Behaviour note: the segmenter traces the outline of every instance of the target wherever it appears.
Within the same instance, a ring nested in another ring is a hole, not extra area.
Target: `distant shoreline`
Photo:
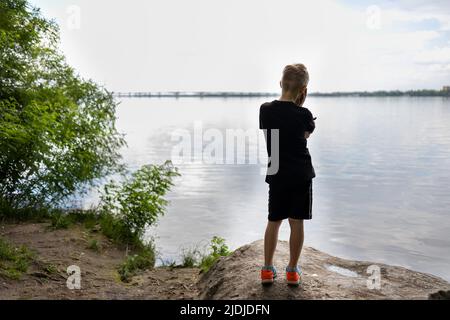
[[[113,95],[119,98],[236,98],[275,97],[279,96],[279,93],[261,92],[114,92]],[[411,90],[409,91],[382,91],[366,92],[368,91],[360,92],[338,92],[324,93],[318,92],[310,93],[309,96],[314,97],[450,97],[450,90]]]

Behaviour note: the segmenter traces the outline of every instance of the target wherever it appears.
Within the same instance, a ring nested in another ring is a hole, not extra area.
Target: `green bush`
[[[222,257],[227,256],[231,254],[231,252],[225,242],[225,239],[215,236],[211,241],[209,248],[209,253],[208,253],[202,257],[200,264],[200,269],[201,267],[202,272],[207,272],[220,257]]]
[[[136,253],[127,257],[125,262],[118,268],[121,280],[127,282],[139,271],[154,267],[155,261],[155,250],[153,242],[144,245],[142,240],[146,228],[156,223],[159,217],[163,215],[168,202],[164,197],[173,184],[173,178],[179,175],[177,170],[169,160],[162,165],[146,165],[129,176],[124,178],[121,183],[113,181],[106,185],[100,198],[100,222],[102,233],[117,243],[129,244]]]
[[[125,144],[123,137],[115,129],[115,117],[116,103],[111,94],[91,81],[86,81],[79,77],[72,68],[67,65],[64,58],[58,51],[59,31],[56,24],[42,17],[39,10],[31,7],[26,0],[1,0],[0,6],[0,201],[15,209],[31,207],[35,208],[45,204],[58,204],[76,191],[82,191],[96,179],[121,170],[119,149]]]
[[[100,208],[106,219],[102,224],[114,238],[118,238],[123,241],[128,241],[135,242],[136,239],[141,239],[147,227],[156,223],[159,217],[163,215],[168,202],[164,197],[173,184],[173,178],[179,175],[177,170],[169,160],[162,165],[145,165],[130,176],[120,183],[113,181],[106,185],[102,194]]]

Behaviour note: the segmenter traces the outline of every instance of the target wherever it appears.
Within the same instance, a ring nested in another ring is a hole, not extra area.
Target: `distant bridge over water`
[[[280,93],[262,92],[117,92],[112,95],[121,98],[233,98],[274,97],[279,97]],[[441,90],[420,90],[398,91],[350,92],[337,92],[323,93],[317,92],[309,93],[308,96],[319,97],[450,97],[450,87],[445,87]]]
[[[256,97],[270,97],[279,96],[279,93],[257,92],[116,92],[112,94],[119,98],[191,98],[189,97],[197,98],[233,98]]]

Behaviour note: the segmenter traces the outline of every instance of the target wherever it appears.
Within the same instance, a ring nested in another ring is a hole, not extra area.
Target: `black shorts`
[[[269,184],[269,202],[268,204],[269,212],[268,221],[279,221],[290,218],[300,220],[312,220],[312,214],[313,195],[312,190],[312,179],[298,185],[292,186],[288,186],[281,184]]]

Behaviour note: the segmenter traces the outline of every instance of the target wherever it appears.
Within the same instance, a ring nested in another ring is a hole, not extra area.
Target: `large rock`
[[[230,256],[219,260],[207,273],[203,275],[198,284],[201,299],[347,299],[428,299],[429,295],[440,290],[450,290],[450,284],[444,280],[434,276],[409,270],[404,268],[366,262],[351,261],[337,258],[308,247],[304,248],[301,260],[304,274],[302,287],[296,288],[288,287],[285,282],[284,275],[284,269],[289,257],[289,247],[287,242],[280,242],[277,248],[275,264],[280,274],[274,285],[267,287],[261,286],[259,279],[259,272],[263,251],[263,241],[258,241],[248,245],[244,246],[237,250]],[[380,267],[381,289],[369,289],[368,282],[370,276],[367,272],[370,265],[376,265]]]

